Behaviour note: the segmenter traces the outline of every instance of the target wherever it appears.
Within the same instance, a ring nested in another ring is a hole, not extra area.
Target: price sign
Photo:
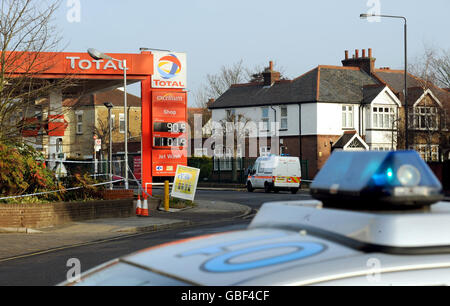
[[[186,131],[186,123],[181,122],[177,123],[169,122],[154,122],[154,132],[162,132],[174,134],[185,133]]]
[[[173,147],[186,147],[187,142],[186,138],[180,138],[162,137],[154,137],[154,147],[170,148]]]

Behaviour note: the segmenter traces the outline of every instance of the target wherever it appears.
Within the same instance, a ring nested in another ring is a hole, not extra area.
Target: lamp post
[[[93,59],[98,60],[104,59],[105,60],[112,60],[117,62],[122,63],[124,74],[124,112],[125,116],[124,120],[125,130],[124,136],[125,156],[125,189],[129,189],[128,174],[128,122],[127,99],[127,64],[126,60],[118,60],[95,49],[91,48],[87,50],[88,53]]]
[[[409,147],[408,130],[408,113],[407,90],[407,21],[406,17],[402,16],[385,15],[377,14],[360,14],[360,18],[362,19],[366,19],[370,17],[379,17],[390,18],[403,19],[404,21],[404,65],[405,63],[404,72],[404,91],[405,111],[405,148],[407,151]]]
[[[112,103],[111,102],[107,102],[103,104],[107,107],[108,111],[109,129],[109,177],[111,182],[110,186],[110,190],[114,189],[113,188],[112,177],[112,131],[111,112],[113,107],[114,107]]]

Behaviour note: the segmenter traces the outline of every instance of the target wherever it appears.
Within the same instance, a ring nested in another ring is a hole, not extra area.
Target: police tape
[[[63,192],[72,191],[85,188],[88,187],[95,187],[110,184],[112,184],[124,181],[124,179],[119,179],[121,180],[117,180],[108,182],[101,183],[85,186],[68,188],[63,190],[49,191],[37,193],[15,196],[4,197],[0,198],[0,200],[14,199],[18,198],[22,198],[36,196],[49,194]]]
[[[84,164],[102,163],[111,163],[109,162],[116,163],[120,163],[125,162],[125,160],[121,160],[105,161],[98,161],[100,160],[94,161],[77,161],[59,160],[49,160],[45,159],[47,160],[39,160],[41,161],[59,163],[67,163]]]

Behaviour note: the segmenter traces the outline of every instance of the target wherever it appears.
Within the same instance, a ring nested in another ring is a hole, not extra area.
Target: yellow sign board
[[[177,198],[193,201],[194,200],[198,182],[200,171],[200,169],[184,166],[178,165],[173,185],[172,190],[171,196]]]

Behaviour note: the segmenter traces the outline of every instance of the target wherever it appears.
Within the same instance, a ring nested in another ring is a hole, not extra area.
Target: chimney
[[[368,50],[368,55],[366,58],[366,50],[362,48],[362,57],[359,57],[359,51],[360,50],[356,49],[353,58],[348,58],[348,51],[345,52],[345,58],[342,62],[343,66],[346,67],[358,67],[369,74],[372,74],[374,70],[375,61],[376,59],[372,57],[372,50],[370,47]]]
[[[280,72],[274,71],[273,68],[273,61],[270,61],[269,63],[269,67],[264,70],[263,74],[264,82],[264,86],[272,86],[275,82],[280,80]]]

